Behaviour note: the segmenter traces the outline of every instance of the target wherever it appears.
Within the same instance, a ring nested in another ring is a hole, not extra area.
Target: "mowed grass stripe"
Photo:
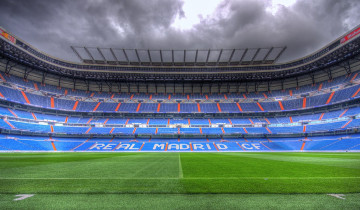
[[[315,160],[314,162],[309,159],[306,161],[294,161],[292,160],[288,161],[288,157],[285,156],[281,159],[278,158],[274,159],[272,155],[267,159],[266,153],[261,154],[257,153],[234,153],[230,154],[226,153],[217,153],[205,154],[198,156],[193,153],[182,154],[182,159],[184,174],[185,177],[360,177],[359,170],[357,168],[357,162],[353,161],[354,167],[344,168],[318,164]]]
[[[1,163],[3,167],[0,174],[7,174],[7,177],[16,177],[20,178],[24,177],[28,178],[45,177],[54,178],[69,177],[92,178],[97,177],[102,178],[125,177],[129,177],[133,178],[140,177],[144,178],[149,177],[178,177],[177,154],[166,155],[158,154],[151,155],[144,153],[140,153],[137,155],[122,155],[124,154],[106,156],[106,153],[98,154],[87,154],[80,154],[65,155],[63,154],[56,157],[52,157],[48,159],[46,156],[39,158],[18,159],[15,163],[16,167],[13,167],[14,163],[12,162],[4,161],[0,158]]]
[[[222,153],[219,155],[226,155],[246,157],[262,159],[268,160],[279,161],[294,162],[298,162],[310,164],[315,164],[322,165],[339,167],[348,168],[353,168],[360,169],[360,160],[358,157],[357,159],[353,158],[346,158],[344,157],[340,158],[337,156],[333,157],[328,155],[324,156],[318,155],[313,155],[309,156],[309,153],[296,153],[296,155],[291,154],[287,153],[283,154],[279,153],[260,153],[255,154],[243,153]]]
[[[53,180],[46,179],[38,180],[31,179],[27,180],[14,180],[10,179],[4,180],[0,180],[0,193],[25,194],[106,194],[110,193],[119,194],[154,193],[165,194],[185,194],[189,193],[202,194],[213,193],[218,194],[227,193],[264,194],[271,193],[280,194],[287,193],[291,194],[296,193],[355,193],[359,192],[360,179],[350,179],[259,179],[118,179],[116,180],[102,179],[93,180],[95,179],[79,180],[81,179]]]
[[[30,198],[17,202],[12,201],[16,197],[12,194],[0,194],[0,206],[4,209],[97,209],[188,209],[360,209],[360,194],[345,194],[346,201],[323,194],[294,194],[290,195],[276,194],[217,194],[104,194],[37,194]]]
[[[347,168],[335,166],[318,164],[320,160],[303,157],[310,157],[317,154],[302,153],[294,155],[281,153],[234,153],[230,155],[226,153],[135,153],[128,154],[120,153],[60,153],[55,155],[50,152],[49,157],[45,154],[0,154],[0,193],[102,193],[350,193],[359,192],[360,178],[359,170],[352,164],[358,164],[360,154],[349,153],[353,161],[349,161],[345,158],[343,163],[347,164]],[[341,163],[340,159],[329,156],[324,158],[329,162]],[[296,162],[296,155],[300,156]],[[290,160],[288,156],[294,156]]]
[[[25,178],[1,178],[0,176],[0,181],[1,179],[8,180],[173,180],[184,179],[195,180],[200,179],[198,180],[205,179],[220,179],[218,180],[227,179],[233,180],[244,179],[262,179],[266,180],[273,179],[322,179],[360,179],[360,177],[191,177],[183,178],[185,177],[179,178],[165,178],[150,178],[152,177],[146,178],[130,178],[132,177],[126,178],[127,177],[119,178]]]

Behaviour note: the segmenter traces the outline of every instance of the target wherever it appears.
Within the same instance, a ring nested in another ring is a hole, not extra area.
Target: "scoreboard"
[[[13,43],[14,45],[16,42],[16,38],[11,35],[4,30],[5,29],[0,28],[0,36]]]

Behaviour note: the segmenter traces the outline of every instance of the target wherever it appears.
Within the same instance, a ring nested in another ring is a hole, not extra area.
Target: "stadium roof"
[[[79,47],[71,46],[74,52],[83,63],[91,64],[129,65],[152,66],[213,66],[242,65],[265,64],[272,64],[276,62],[286,49],[286,47],[256,48],[236,49],[221,49],[213,50],[215,49],[201,50],[162,50],[128,49],[108,48],[86,47]]]
[[[13,35],[2,29],[0,38],[0,60],[4,64],[5,72],[9,73],[14,65],[25,64],[25,77],[34,69],[49,73],[54,73],[63,77],[70,77],[74,79],[102,80],[113,81],[219,81],[257,81],[281,79],[303,75],[322,70],[328,74],[329,79],[331,79],[331,69],[334,65],[343,67],[348,74],[352,71],[350,67],[351,63],[357,62],[360,51],[359,47],[360,41],[360,24],[352,30],[315,52],[302,58],[285,63],[269,64],[260,62],[269,62],[273,59],[276,60],[286,48],[268,48],[221,50],[132,50],[128,49],[73,47],[75,52],[88,63],[81,63],[65,61],[44,53],[40,51]]]

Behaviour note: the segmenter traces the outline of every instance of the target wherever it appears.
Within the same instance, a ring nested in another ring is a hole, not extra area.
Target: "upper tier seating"
[[[0,93],[8,100],[20,103],[52,109],[68,110],[82,112],[119,112],[142,113],[212,113],[227,112],[231,113],[244,112],[252,112],[292,110],[322,106],[346,100],[360,96],[360,85],[349,86],[352,75],[348,77],[343,76],[336,78],[332,81],[326,81],[312,85],[307,85],[282,91],[279,91],[251,93],[203,94],[196,93],[192,94],[156,94],[134,93],[110,93],[90,92],[60,88],[50,85],[42,85],[36,82],[30,81],[26,81],[15,76],[7,76],[1,73],[7,82],[27,89],[24,91],[0,85]],[[305,100],[303,97],[297,98],[288,96],[302,93],[311,93]],[[90,98],[86,102],[81,100],[76,101],[69,98],[69,96],[84,97]],[[281,101],[281,103],[273,100],[273,97],[287,97],[287,99]],[[209,100],[209,102],[195,103],[187,99]],[[265,101],[255,102],[249,102],[248,99],[256,99],[265,99]],[[42,91],[47,92],[48,95],[39,93],[31,93],[36,89]],[[234,103],[233,99],[240,99],[245,100],[238,103]],[[177,98],[183,100],[181,103],[174,102]],[[61,94],[62,98],[54,97],[54,94]],[[147,100],[144,102],[136,102],[133,100]],[[117,99],[125,99],[126,101],[117,102]],[[336,90],[340,86],[344,86],[344,89]],[[160,99],[164,102],[158,103],[156,99]],[[325,88],[333,88],[326,91],[322,92]],[[217,103],[210,100],[222,100]],[[268,100],[267,98],[272,98],[272,100]],[[98,101],[99,97],[102,100]]]

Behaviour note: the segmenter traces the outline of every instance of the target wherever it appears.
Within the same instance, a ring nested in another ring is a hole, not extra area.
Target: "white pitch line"
[[[260,179],[267,180],[293,180],[300,179],[298,180],[319,179],[360,179],[360,177],[187,177],[181,179],[198,180],[240,180],[244,179],[251,180],[256,180]],[[158,177],[150,178],[152,177],[136,178],[127,177],[111,178],[72,178],[68,177],[62,178],[53,178],[49,177],[51,178],[0,178],[0,180],[163,180],[169,180],[173,179],[175,180],[180,178],[174,177]]]
[[[345,200],[344,196],[346,195],[343,194],[327,194],[327,195],[338,198],[338,199],[342,199]]]
[[[19,194],[14,196],[19,197],[19,198],[14,199],[14,201],[24,200],[25,199],[33,196],[36,194]]]
[[[183,177],[183,171],[181,162],[180,153],[178,153],[179,161],[179,178],[182,179]]]

